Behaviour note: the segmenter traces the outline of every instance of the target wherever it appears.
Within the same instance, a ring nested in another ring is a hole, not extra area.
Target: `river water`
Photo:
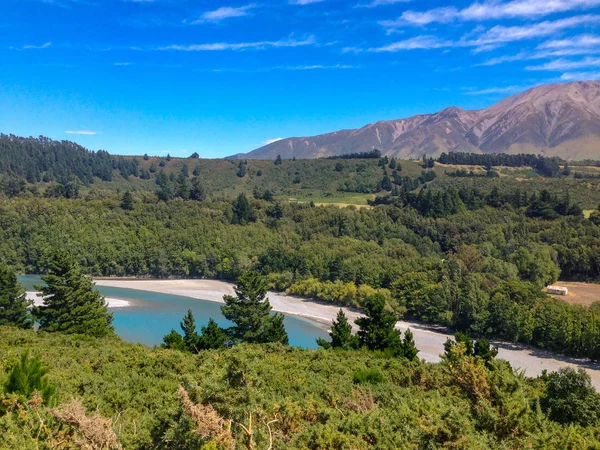
[[[180,324],[181,320],[188,310],[192,310],[194,314],[198,331],[212,317],[221,327],[227,327],[232,324],[224,318],[220,310],[221,304],[213,302],[184,297],[131,289],[98,286],[97,289],[106,297],[130,301],[130,306],[122,308],[112,308],[115,330],[124,341],[135,343],[139,343],[151,346],[160,344],[164,335],[168,334],[172,328],[181,333]],[[285,319],[285,327],[288,333],[290,345],[308,348],[316,348],[316,338],[328,338],[327,332],[317,323],[310,320],[287,315]],[[28,291],[34,291],[34,285],[41,283],[40,276],[20,276],[19,280]]]

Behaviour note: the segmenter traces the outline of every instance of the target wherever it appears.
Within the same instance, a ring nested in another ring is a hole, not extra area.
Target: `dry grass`
[[[568,288],[569,292],[568,296],[553,295],[553,297],[571,304],[588,306],[597,301],[600,301],[600,284],[577,282],[563,282],[559,281],[554,285]]]
[[[119,450],[122,448],[118,441],[117,437],[112,428],[112,420],[104,417],[97,412],[90,416],[85,415],[85,408],[79,400],[73,400],[71,403],[59,409],[50,410],[51,414],[62,423],[71,427],[75,430],[76,436],[75,441],[80,448],[88,450]]]
[[[231,433],[231,423],[224,420],[215,410],[211,405],[197,405],[192,402],[186,390],[181,386],[178,391],[182,407],[195,423],[195,428],[194,432],[203,439],[211,439],[219,448],[235,449],[235,441]]]

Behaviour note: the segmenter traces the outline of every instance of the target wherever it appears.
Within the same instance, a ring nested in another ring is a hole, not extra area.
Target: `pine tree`
[[[355,349],[358,348],[358,337],[352,334],[352,327],[342,309],[340,309],[335,320],[333,322],[329,334],[331,338],[331,343],[321,338],[317,339],[318,345],[325,348],[337,348],[345,350]]]
[[[63,332],[69,334],[82,334],[97,337],[103,337],[115,333],[112,326],[113,314],[108,312],[104,297],[95,289],[95,285],[91,279],[83,274],[78,266],[71,257],[63,253],[57,256],[51,265],[48,275],[41,278],[47,285],[36,287],[41,292],[43,299],[43,306],[34,308],[34,316],[39,322],[41,331],[54,332]]]
[[[23,288],[18,282],[16,274],[6,266],[0,264],[0,326],[8,325],[26,329],[32,328],[33,324],[29,309],[33,302],[28,300],[25,292]]]
[[[39,357],[29,358],[29,350],[25,350],[21,355],[19,362],[14,366],[10,372],[4,388],[7,393],[12,393],[17,394],[27,399],[31,398],[32,394],[36,391],[40,393],[45,403],[48,404],[52,399],[55,393],[55,388],[46,380],[47,368],[43,367]]]
[[[251,211],[251,207],[249,202],[244,193],[240,193],[236,200],[233,201],[232,206],[232,223],[235,224],[244,225],[248,223],[250,216]]]
[[[408,328],[405,333],[403,341],[402,340],[401,355],[402,356],[410,361],[416,360],[418,355],[419,351],[416,347],[413,333]]]
[[[197,353],[200,337],[196,331],[195,318],[191,310],[188,310],[186,315],[180,324],[180,326],[183,332],[183,344],[187,350],[193,353]]]
[[[281,155],[277,155],[277,156],[274,162],[274,165],[281,165],[283,161],[282,160]]]
[[[121,201],[121,205],[120,205],[122,209],[128,211],[132,211],[134,208],[134,200],[132,195],[130,191],[126,191],[123,196]]]
[[[288,337],[283,324],[283,316],[279,314],[271,315],[271,306],[266,296],[268,286],[266,280],[258,272],[250,271],[241,275],[235,288],[236,296],[224,296],[225,305],[221,308],[223,315],[236,325],[227,330],[231,338],[236,342],[260,343],[275,342],[288,343]]]
[[[163,342],[161,345],[162,348],[172,349],[176,350],[185,351],[186,349],[183,340],[182,336],[176,330],[172,329],[171,332],[163,337]]]
[[[199,338],[198,345],[198,350],[217,349],[221,349],[225,347],[225,343],[227,339],[226,332],[211,318],[206,326],[201,326],[201,334]]]
[[[204,202],[206,200],[207,196],[206,190],[199,177],[194,177],[192,180],[192,184],[190,192],[190,199],[200,202]]]
[[[366,317],[358,318],[355,322],[360,328],[358,332],[359,341],[360,345],[366,347],[370,350],[376,350],[389,351],[396,354],[401,348],[401,335],[399,331],[395,329],[396,318],[385,311],[385,299],[381,294],[377,294],[370,297],[365,304]]]

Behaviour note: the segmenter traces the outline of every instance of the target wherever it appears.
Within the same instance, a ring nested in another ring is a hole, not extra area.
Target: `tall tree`
[[[33,324],[29,309],[33,302],[27,299],[26,294],[23,288],[19,283],[15,272],[5,265],[0,264],[0,326],[8,325],[26,329],[32,328]]]
[[[233,214],[232,219],[232,223],[235,224],[243,225],[247,224],[250,218],[251,211],[251,207],[249,202],[244,193],[240,193],[238,197],[233,201],[232,206],[232,212]]]
[[[196,176],[192,179],[192,183],[190,193],[190,199],[200,202],[204,202],[206,200],[207,196],[206,190],[200,178]]]
[[[318,345],[325,348],[337,348],[345,350],[355,349],[358,348],[358,337],[352,334],[352,327],[342,309],[340,309],[335,320],[333,322],[329,334],[331,338],[331,343],[321,338],[317,339]]]
[[[401,353],[399,356],[403,356],[410,361],[416,360],[418,355],[419,351],[416,347],[413,333],[408,329],[407,329],[402,340]]]
[[[47,285],[36,287],[41,292],[43,299],[43,305],[34,308],[33,312],[40,325],[40,330],[50,332],[63,332],[69,334],[82,334],[97,337],[102,337],[113,334],[114,330],[112,326],[113,316],[108,310],[104,297],[95,289],[95,285],[91,279],[83,274],[74,260],[65,253],[61,253],[52,261],[48,276],[41,278]]]
[[[198,345],[200,337],[196,331],[195,317],[190,309],[186,314],[180,324],[180,326],[183,332],[183,342],[186,349],[194,353],[198,353]]]
[[[122,209],[128,211],[132,211],[134,208],[134,200],[132,195],[130,191],[126,191],[123,196],[121,201],[121,205],[120,205]]]
[[[232,339],[236,342],[258,343],[275,342],[288,343],[288,336],[283,325],[283,314],[270,315],[272,308],[266,296],[268,286],[265,278],[255,271],[249,271],[240,276],[235,290],[236,296],[224,296],[225,305],[221,307],[223,315],[236,325],[227,330]]]
[[[400,331],[395,329],[395,325],[397,320],[394,316],[385,311],[385,298],[380,294],[375,294],[368,299],[364,307],[367,316],[356,319],[355,323],[359,326],[358,336],[360,345],[366,347],[370,350],[374,350],[389,351],[395,354],[399,352],[401,348],[401,335]]]
[[[201,327],[201,334],[199,338],[198,345],[198,349],[202,350],[213,349],[221,349],[225,347],[225,343],[227,339],[226,333],[211,317],[207,325]]]

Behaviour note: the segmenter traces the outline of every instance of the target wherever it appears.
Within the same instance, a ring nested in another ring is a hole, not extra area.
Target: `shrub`
[[[385,380],[384,376],[377,370],[373,369],[361,369],[363,370],[356,371],[353,375],[353,380],[354,384],[369,384],[374,385],[379,384],[384,382]]]

